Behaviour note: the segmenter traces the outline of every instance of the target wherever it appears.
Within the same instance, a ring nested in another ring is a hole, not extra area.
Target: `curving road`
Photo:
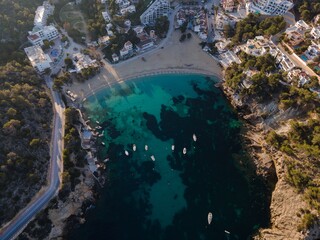
[[[55,196],[58,191],[60,184],[60,174],[63,170],[62,152],[63,150],[64,126],[64,111],[65,107],[58,93],[52,90],[52,82],[48,79],[46,79],[46,82],[51,91],[53,103],[54,103],[54,126],[52,134],[51,151],[51,159],[50,166],[48,170],[48,184],[49,184],[43,193],[33,200],[22,210],[5,226],[0,230],[0,240],[8,240],[13,239],[19,235],[27,225],[40,210],[44,208],[49,201]]]

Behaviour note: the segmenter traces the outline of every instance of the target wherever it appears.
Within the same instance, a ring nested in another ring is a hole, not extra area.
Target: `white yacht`
[[[197,140],[197,138],[195,134],[193,134],[193,141],[196,142]]]
[[[154,161],[155,161],[155,159],[154,155],[151,155],[151,160]]]
[[[103,142],[100,143],[104,146],[105,146],[105,143]]]
[[[95,122],[98,124],[100,124],[100,122],[98,121]]]
[[[133,151],[136,151],[136,146],[137,145],[133,144]]]
[[[173,152],[175,148],[175,145],[172,145],[171,149],[172,149]]]
[[[212,221],[213,216],[211,212],[209,212],[208,215],[208,224],[210,225]]]
[[[145,151],[148,151],[148,145],[145,145]]]
[[[183,148],[183,154],[185,155],[187,153],[187,149],[185,148]]]
[[[126,149],[125,151],[125,155],[128,156],[129,156],[129,153]]]

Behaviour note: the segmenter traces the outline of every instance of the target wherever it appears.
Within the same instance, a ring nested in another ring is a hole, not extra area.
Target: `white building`
[[[119,56],[118,55],[114,53],[113,55],[112,53],[112,58],[114,63],[118,62],[119,60]]]
[[[262,36],[257,36],[253,39],[251,39],[247,40],[246,44],[239,46],[239,49],[250,55],[257,56],[261,56],[269,53],[271,55],[274,57],[278,56],[279,50],[269,39],[265,38]]]
[[[120,57],[123,59],[127,57],[132,54],[133,48],[133,44],[129,41],[127,41],[124,45],[124,46],[120,51]]]
[[[279,64],[280,68],[287,72],[288,71],[289,71],[295,67],[296,67],[294,63],[285,55],[283,53],[279,53],[276,59]]]
[[[220,62],[224,68],[227,68],[230,64],[234,62],[238,64],[242,63],[241,62],[241,61],[234,52],[228,50],[228,51],[222,54],[220,54],[221,59]]]
[[[79,73],[83,69],[87,68],[91,66],[97,66],[96,61],[96,60],[91,59],[90,56],[82,54],[83,53],[75,53],[77,54],[73,54],[72,59],[75,66],[75,72]]]
[[[315,39],[319,39],[320,37],[320,26],[316,26],[318,27],[313,27],[310,33]]]
[[[282,15],[292,8],[294,4],[291,1],[287,0],[254,0],[251,2],[246,3],[246,7],[247,13],[259,13],[263,15]]]
[[[111,19],[108,13],[109,12],[102,12],[102,15],[104,19],[106,22],[110,22]]]
[[[39,27],[47,25],[46,24],[46,23],[48,16],[53,14],[54,8],[54,6],[50,5],[49,2],[45,1],[44,3],[43,1],[43,5],[38,7],[35,13],[34,24],[35,26],[39,26]]]
[[[168,16],[170,11],[170,2],[167,0],[155,0],[147,10],[140,16],[140,20],[142,24],[147,25],[154,25],[157,18],[161,16]]]
[[[40,46],[34,46],[26,48],[24,50],[26,53],[32,65],[38,73],[43,73],[45,69],[50,68],[51,68],[50,63],[51,65],[52,61],[49,56],[49,55],[44,53]]]
[[[29,34],[28,39],[31,44],[41,46],[43,45],[43,41],[46,40],[51,41],[59,37],[59,33],[57,29],[53,26],[50,25],[50,26],[39,27],[35,26],[32,31],[29,31]]]
[[[136,9],[134,5],[130,5],[130,6],[120,9],[120,13],[123,15],[125,15],[127,13],[131,13],[136,12]]]

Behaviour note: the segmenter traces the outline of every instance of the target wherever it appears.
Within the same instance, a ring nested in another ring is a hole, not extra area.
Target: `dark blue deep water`
[[[269,196],[263,182],[252,174],[252,170],[238,167],[245,157],[241,147],[239,135],[241,124],[220,91],[214,87],[214,79],[199,75],[158,75],[125,82],[103,90],[87,99],[84,104],[85,114],[91,118],[92,126],[96,126],[96,120],[104,128],[99,131],[105,135],[98,139],[100,159],[110,158],[106,165],[106,182],[94,209],[88,211],[85,224],[71,232],[69,239],[116,240],[152,240],[163,239],[170,240],[191,239],[248,239],[260,227],[266,227],[269,222]],[[208,225],[207,215],[211,211],[213,215],[212,224]],[[196,142],[193,138],[193,134],[198,138]],[[188,152],[183,155],[183,148]],[[133,152],[133,144],[137,146]],[[144,149],[148,144],[148,152]],[[155,161],[150,158],[153,154]],[[172,145],[176,146],[172,152]],[[124,152],[128,150],[128,157]],[[105,146],[100,145],[104,142]]]

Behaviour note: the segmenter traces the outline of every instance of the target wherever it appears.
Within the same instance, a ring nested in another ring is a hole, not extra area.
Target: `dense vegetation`
[[[270,131],[266,139],[268,144],[278,151],[283,152],[284,160],[286,171],[286,180],[300,192],[304,194],[306,200],[310,205],[310,210],[303,209],[298,213],[301,218],[301,222],[298,227],[298,231],[310,228],[320,213],[320,170],[319,166],[320,146],[320,100],[318,95],[309,90],[312,88],[319,88],[319,84],[317,78],[311,78],[310,82],[299,88],[295,82],[293,85],[285,84],[286,78],[285,74],[278,69],[274,58],[269,54],[258,57],[250,56],[243,52],[239,52],[239,56],[241,60],[241,64],[234,63],[227,68],[225,74],[226,85],[239,95],[244,103],[252,102],[265,103],[273,102],[281,112],[288,110],[293,114],[290,118],[296,120],[291,120],[289,124],[289,129],[286,133],[278,134],[274,131]],[[261,116],[264,118],[272,118],[275,116]],[[251,71],[250,77],[247,76],[247,71]]]
[[[259,15],[250,13],[246,18],[238,22],[234,30],[230,29],[231,28],[228,24],[229,28],[224,30],[230,38],[231,36],[231,45],[235,45],[243,42],[256,36],[263,35],[274,35],[282,30],[284,30],[286,26],[286,22],[284,20],[282,16],[269,17],[263,20],[260,19]]]
[[[19,46],[27,40],[26,37],[28,31],[32,30],[35,10],[36,10],[37,6],[42,4],[43,0],[34,0],[30,1],[22,0],[17,0],[13,1],[9,0],[0,0],[0,52],[0,64],[5,64],[9,60],[17,60],[22,61],[24,57],[24,53],[18,50]]]
[[[52,111],[51,102],[46,91],[42,85],[42,80],[35,73],[34,69],[30,66],[22,65],[16,62],[11,62],[0,68],[0,206],[0,224],[14,216],[14,214],[29,202],[31,197],[35,194],[46,181],[46,174],[49,161],[49,149],[51,130]]]
[[[240,56],[242,63],[238,65],[239,64],[234,63],[229,67],[227,68],[225,73],[226,85],[234,90],[244,97],[247,96],[254,97],[257,101],[262,102],[267,100],[271,100],[281,90],[281,86],[279,82],[283,80],[283,76],[278,73],[274,73],[276,69],[276,63],[274,58],[269,54],[258,57],[252,56],[245,53],[241,51]],[[259,71],[247,80],[249,86],[247,87],[243,86],[243,81],[246,77],[245,70]]]
[[[304,21],[308,22],[312,20],[317,14],[320,14],[320,0],[297,0],[294,7],[295,11]]]
[[[82,150],[80,138],[77,129],[73,126],[78,123],[78,117],[79,119],[78,112],[73,108],[67,108],[65,111],[65,132],[64,143],[65,147],[63,151],[64,171],[62,175],[62,187],[59,193],[59,198],[64,199],[68,195],[70,191],[73,191],[76,184],[81,181],[77,178],[81,175],[80,168],[84,168],[84,162],[85,152]]]
[[[100,0],[94,0],[96,1],[88,0],[82,0],[80,6],[81,11],[84,13],[87,19],[86,20],[90,37],[92,40],[96,40],[98,37],[103,36],[107,33],[106,32],[105,28],[106,24],[101,13],[104,11],[105,7],[101,2]]]
[[[320,213],[320,171],[319,167],[320,145],[320,124],[319,115],[313,115],[317,118],[309,118],[308,120],[301,122],[295,121],[291,121],[290,126],[290,131],[286,134],[278,134],[273,131],[270,132],[267,138],[268,143],[272,146],[289,155],[291,157],[286,160],[287,172],[287,181],[295,187],[300,192],[304,193],[304,195],[311,208],[316,210],[319,215]],[[298,230],[309,228],[316,219],[315,215],[308,211],[302,213],[302,221]]]

